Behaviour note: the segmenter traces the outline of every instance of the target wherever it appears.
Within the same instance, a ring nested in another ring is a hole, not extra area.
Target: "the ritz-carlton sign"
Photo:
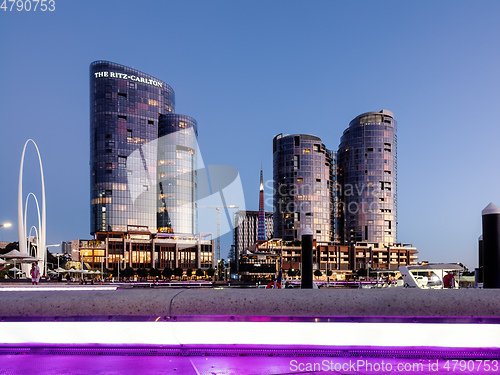
[[[98,72],[94,73],[96,79],[97,78],[118,78],[132,81],[151,85],[157,87],[162,88],[163,83],[155,80],[142,77],[139,77],[134,75],[130,75],[123,73],[103,71],[104,72]]]

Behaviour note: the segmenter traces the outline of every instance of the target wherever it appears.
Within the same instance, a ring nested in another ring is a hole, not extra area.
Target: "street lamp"
[[[122,261],[118,260],[117,265],[118,272],[117,274],[118,282],[120,281],[119,274],[120,274],[121,262]],[[124,266],[123,270],[125,270],[126,266],[125,267],[126,261],[125,256],[123,259]]]
[[[197,208],[204,208],[215,209],[217,212],[217,239],[216,243],[217,251],[216,249],[217,267],[217,273],[216,275],[218,281],[219,277],[219,271],[220,273],[219,265],[221,264],[220,259],[220,212],[221,208],[226,209],[229,220],[229,225],[233,227],[231,230],[234,230],[234,225],[232,225],[227,209],[235,209],[239,208],[239,206],[233,205],[225,205],[223,206],[201,206]]]
[[[101,257],[101,278],[103,278],[103,266],[104,260],[110,258],[108,257]]]
[[[12,226],[12,223],[8,222],[2,224],[0,224],[0,227],[4,227],[7,228]],[[2,239],[3,241],[3,236]]]
[[[83,261],[83,257],[82,252],[83,254],[84,250],[73,250],[71,251],[75,251],[79,253],[79,256],[81,268],[81,279],[83,282],[83,273],[84,269],[83,268],[84,266]],[[55,246],[53,245],[48,245],[51,246]],[[59,246],[58,244],[57,246]]]
[[[60,262],[59,260],[61,256],[66,256],[66,254],[64,253],[56,253],[55,256],[57,257],[58,261],[58,269],[60,266]]]

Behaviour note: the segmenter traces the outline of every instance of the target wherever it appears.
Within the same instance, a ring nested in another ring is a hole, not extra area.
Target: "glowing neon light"
[[[6,292],[17,291],[15,292],[24,291],[34,292],[45,291],[72,291],[70,292],[78,291],[101,290],[99,291],[106,290],[117,290],[118,286],[78,286],[73,287],[69,286],[53,287],[35,286],[33,287],[0,287],[0,292]]]
[[[347,347],[368,346],[389,348],[400,347],[471,348],[500,348],[500,325],[494,324],[401,323],[372,323],[256,322],[180,322],[160,320],[156,322],[109,322],[105,321],[91,322],[76,321],[72,322],[0,322],[1,343],[15,345],[39,343],[50,344],[59,344],[144,345],[167,345],[172,346],[195,345],[252,345],[263,346],[267,345],[290,347],[299,346],[322,347]],[[403,343],[386,332],[405,332],[405,337],[412,338]]]

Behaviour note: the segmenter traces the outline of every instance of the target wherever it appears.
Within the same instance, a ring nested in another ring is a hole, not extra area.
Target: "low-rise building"
[[[376,243],[360,242],[351,245],[352,260],[351,263],[351,269],[356,270],[363,268],[379,269],[384,270],[384,269],[393,270],[397,269],[401,266],[411,265],[416,264],[418,251],[412,244],[407,243],[403,243],[388,245]]]
[[[332,280],[344,280],[345,276],[359,270],[368,268],[378,270],[396,270],[401,266],[416,264],[418,250],[411,244],[398,244],[388,245],[362,242],[351,245],[341,245],[329,243],[314,243],[313,249],[313,269],[321,271],[323,277]],[[258,243],[248,248],[240,258],[240,275],[242,280],[271,279],[276,278],[280,269],[286,274],[294,270],[302,271],[302,250],[300,241],[289,243],[283,242],[280,238]]]
[[[199,269],[206,270],[215,266],[215,260],[212,234],[184,235],[169,234],[163,233],[153,234],[147,231],[136,230],[127,232],[100,232],[95,234],[95,240],[72,240],[72,259],[76,261],[82,260],[91,266],[98,268],[102,266],[106,268],[114,268],[118,263],[135,269],[144,268],[154,268],[161,269],[168,268]]]

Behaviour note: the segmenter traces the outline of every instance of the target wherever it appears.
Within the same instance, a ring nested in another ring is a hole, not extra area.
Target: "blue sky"
[[[481,231],[481,210],[491,201],[500,204],[498,161],[500,128],[496,111],[500,100],[500,52],[498,46],[500,2],[496,1],[250,1],[79,1],[57,0],[55,12],[0,12],[0,119],[2,138],[0,150],[0,221],[17,222],[17,184],[21,151],[26,138],[34,138],[41,151],[46,175],[48,244],[79,238],[89,238],[89,85],[88,68],[91,61],[104,59],[131,66],[168,82],[176,91],[176,112],[193,116],[199,123],[199,140],[205,163],[232,165],[240,171],[248,209],[258,208],[259,169],[262,162],[265,179],[272,179],[272,137],[279,133],[308,133],[320,136],[329,149],[337,149],[342,132],[356,115],[385,108],[393,112],[398,123],[398,241],[415,243],[421,260],[462,262],[471,268],[477,266],[477,239]],[[24,190],[39,192],[35,154],[28,151]],[[17,241],[16,225],[9,229],[1,228],[0,240]],[[231,238],[224,237],[222,253],[227,252]]]

